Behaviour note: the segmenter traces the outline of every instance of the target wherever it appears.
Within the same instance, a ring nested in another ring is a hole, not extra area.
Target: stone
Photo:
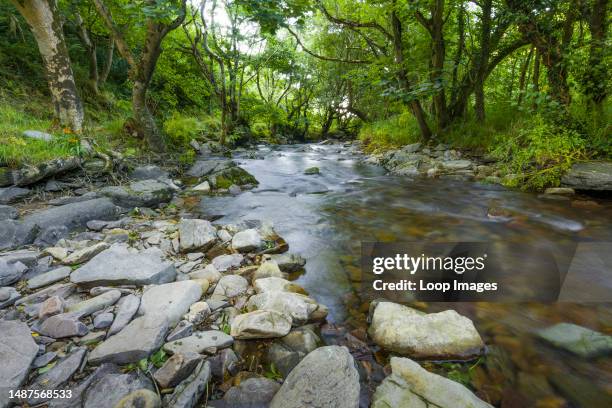
[[[316,175],[320,174],[320,169],[317,167],[312,167],[305,169],[304,172],[305,175]]]
[[[252,312],[247,313],[236,316],[232,321],[231,326],[231,336],[237,339],[258,339],[282,337],[288,334],[291,329],[292,322],[290,317],[278,312],[269,310],[257,310]]]
[[[184,314],[189,310],[190,306],[201,298],[202,294],[202,289],[199,283],[189,280],[184,281],[169,283],[152,287],[145,291],[141,299],[139,311],[139,315],[145,315],[154,317],[160,320],[165,318],[168,322],[171,327],[179,322]]]
[[[19,215],[18,210],[13,207],[5,205],[0,205],[0,221],[17,219]]]
[[[584,358],[590,358],[605,355],[612,352],[612,336],[602,334],[584,327],[569,323],[560,323],[537,332],[538,336],[549,343],[557,347],[568,351]]]
[[[94,349],[90,354],[88,359],[89,363],[94,365],[109,362],[117,364],[127,364],[137,362],[144,358],[148,357],[154,352],[160,348],[164,341],[168,328],[168,322],[164,319],[159,319],[155,316],[150,317],[144,316],[134,320],[118,333],[110,337]]]
[[[304,324],[309,321],[311,317],[319,307],[318,303],[309,297],[304,295],[290,292],[271,291],[261,293],[251,297],[247,303],[247,308],[249,311],[258,310],[272,310],[284,314],[290,318],[294,325],[299,325]]]
[[[336,346],[325,346],[317,349],[307,355],[290,373],[279,390],[275,395],[270,404],[270,408],[292,408],[315,407],[354,408],[359,407],[359,395],[360,391],[359,376],[354,360],[347,348]]]
[[[270,256],[272,261],[277,264],[281,271],[290,273],[298,271],[304,268],[306,260],[300,256],[295,254],[284,253],[282,254],[274,254]]]
[[[187,171],[187,175],[191,177],[202,177],[207,176],[213,173],[213,172],[236,166],[236,163],[230,160],[221,158],[216,158],[212,159],[204,160],[199,160],[194,163],[191,168]]]
[[[64,259],[62,263],[69,265],[75,265],[83,263],[88,261],[101,252],[109,248],[109,244],[104,242],[100,242],[91,246],[75,251]]]
[[[186,320],[181,320],[176,326],[168,336],[167,335],[166,341],[169,342],[187,337],[193,335],[193,324]]]
[[[10,187],[0,188],[0,204],[9,204],[13,202],[17,201],[30,195],[32,191],[28,189],[12,186]]]
[[[163,253],[157,248],[149,248],[142,251],[133,251],[122,245],[115,245],[96,256],[86,264],[75,271],[71,275],[71,281],[81,286],[90,287],[102,285],[139,285],[160,284],[173,281],[176,276],[176,270],[173,263],[163,260]]]
[[[228,191],[231,195],[235,196],[240,194],[241,192],[242,194],[242,190],[239,185],[233,184],[228,188]]]
[[[212,296],[215,298],[231,298],[239,296],[245,294],[247,290],[249,285],[247,280],[241,276],[237,275],[226,275],[221,278],[217,284],[215,288]]]
[[[115,204],[125,208],[142,207],[155,207],[162,203],[166,203],[171,201],[176,187],[166,181],[148,179],[144,180],[135,181],[126,186],[110,186],[102,188],[99,192],[103,195],[110,198]]]
[[[190,279],[206,279],[210,284],[214,284],[218,282],[222,277],[221,273],[217,270],[213,264],[208,264],[204,269],[200,269],[189,273]]]
[[[68,306],[66,310],[71,313],[80,317],[88,316],[96,312],[107,308],[113,305],[118,301],[122,294],[119,290],[113,290],[101,294],[97,296],[72,305]]]
[[[68,251],[66,248],[60,247],[47,247],[49,248],[45,248],[45,252],[57,260],[62,261],[68,256]]]
[[[217,231],[218,238],[224,243],[231,241],[232,237],[232,236],[228,231],[224,229],[221,229]]]
[[[161,408],[162,403],[160,398],[157,393],[148,389],[140,389],[132,392],[120,400],[114,408]]]
[[[114,317],[113,313],[108,312],[106,313],[102,313],[97,315],[94,319],[93,325],[95,329],[104,329],[108,327],[113,323]]]
[[[438,313],[424,314],[412,308],[389,302],[380,302],[375,304],[368,333],[375,343],[389,351],[421,359],[468,359],[480,355],[484,349],[484,344],[470,319],[460,315],[455,310],[448,310]]]
[[[106,337],[106,333],[103,331],[94,331],[96,332],[91,332],[86,335],[75,340],[76,345],[77,344],[86,346],[93,345],[97,344],[103,341]]]
[[[259,293],[273,291],[280,291],[289,292],[304,293],[304,289],[297,285],[285,279],[277,277],[270,277],[266,278],[260,278],[254,281],[253,285],[256,292]]]
[[[0,250],[13,249],[33,242],[38,232],[37,228],[31,225],[27,225],[20,221],[12,220],[2,220],[2,228],[0,228]]]
[[[163,345],[163,349],[171,354],[178,353],[185,353],[189,352],[202,353],[231,346],[233,343],[233,338],[222,331],[214,330],[209,330],[207,331],[201,331],[193,333],[191,336],[169,342]]]
[[[119,300],[116,307],[116,315],[108,332],[108,337],[121,331],[132,319],[136,314],[140,305],[140,298],[133,294],[129,294]]]
[[[266,362],[274,366],[282,376],[283,378],[287,378],[290,373],[305,356],[306,355],[289,349],[281,343],[274,342],[268,349],[266,355]]]
[[[0,360],[3,362],[0,365],[0,408],[4,408],[9,406],[9,390],[14,390],[19,389],[28,376],[30,367],[36,356],[39,349],[32,337],[29,327],[24,323],[18,321],[4,320],[0,320]]]
[[[268,406],[274,396],[281,387],[276,381],[263,377],[257,378],[250,378],[243,381],[238,385],[231,388],[227,391],[223,398],[229,408],[255,408]]]
[[[226,255],[221,255],[214,258],[211,262],[215,269],[220,272],[224,272],[230,269],[235,268],[240,266],[244,260],[243,255],[239,254],[228,254]]]
[[[227,348],[220,351],[216,354],[208,359],[211,365],[211,371],[214,378],[220,382],[224,382],[230,376],[236,375],[240,367],[240,359],[237,355],[231,348]]]
[[[578,190],[607,191],[612,191],[612,161],[592,161],[588,162],[578,163],[573,164],[571,168],[561,179],[561,186],[568,187]]]
[[[63,313],[48,317],[40,326],[38,332],[43,335],[57,339],[72,337],[81,337],[87,334],[89,331],[86,325],[81,322],[73,315],[69,313]]]
[[[178,226],[180,245],[180,249],[182,252],[186,252],[194,250],[208,250],[215,242],[217,237],[215,228],[209,221],[197,219],[182,219]]]
[[[50,363],[57,357],[57,353],[53,352],[48,352],[44,354],[43,354],[36,358],[32,364],[32,368],[39,368],[47,366]]]
[[[289,276],[280,270],[279,266],[273,261],[267,261],[262,263],[254,273],[252,277],[252,281],[254,282],[260,279],[272,277],[285,279]]]
[[[174,387],[190,375],[203,358],[200,354],[189,352],[187,353],[176,353],[170,357],[158,371],[156,371],[153,377],[162,389]]]
[[[262,247],[263,243],[262,237],[256,229],[249,229],[242,231],[238,232],[233,236],[231,245],[233,249],[242,252],[247,252],[258,249]]]
[[[63,313],[65,308],[65,303],[64,299],[58,296],[52,296],[43,302],[39,311],[38,316],[41,321],[46,319],[51,316],[58,315]]]
[[[470,169],[472,167],[473,163],[469,160],[448,160],[450,161],[445,161],[441,163],[442,167],[446,170],[453,171]]]
[[[87,348],[78,348],[73,351],[65,358],[57,362],[55,366],[45,373],[37,377],[32,384],[28,385],[28,389],[37,390],[57,390],[62,388],[79,368],[87,352]],[[51,399],[49,398],[40,397],[27,399],[29,404],[34,405],[42,403]]]
[[[40,303],[53,296],[57,296],[62,298],[66,298],[72,294],[75,291],[76,287],[74,284],[68,283],[59,283],[43,289],[24,297],[20,299],[15,303],[18,305],[23,304],[27,305]]]
[[[19,261],[15,262],[7,262],[7,259],[0,258],[0,286],[7,286],[12,284],[16,282],[21,279],[21,278],[28,269],[26,265]]]
[[[203,193],[207,193],[211,191],[211,189],[210,185],[208,181],[204,181],[204,182],[199,184],[193,188],[194,191],[203,192]]]
[[[13,304],[21,298],[21,294],[13,287],[0,287],[0,310],[9,306]]]
[[[392,374],[383,381],[377,388],[373,398],[372,408],[425,408],[433,406],[443,408],[467,407],[474,408],[492,408],[492,406],[480,399],[464,386],[458,383],[436,374],[428,372],[417,363],[407,358],[391,357],[391,364]]]
[[[172,394],[167,397],[164,402],[164,406],[175,408],[194,408],[207,390],[211,375],[210,364],[206,361],[202,361],[191,375],[177,386]]]
[[[50,271],[34,277],[28,281],[27,285],[29,289],[37,289],[54,283],[65,279],[69,277],[72,271],[70,267],[60,267]]]
[[[64,228],[68,231],[72,231],[86,227],[87,222],[95,219],[104,220],[109,220],[116,219],[119,214],[119,208],[106,198],[101,198],[49,208],[30,214],[24,218],[23,223],[29,227],[36,228],[40,231],[39,235],[43,234],[46,230],[54,228]],[[52,246],[53,244],[46,246]]]
[[[103,407],[116,408],[120,402],[134,392],[142,390],[147,390],[154,391],[154,387],[150,380],[138,372],[122,373],[113,370],[109,373],[101,376],[93,380],[86,389],[83,396],[84,401],[82,405],[83,408],[94,408]]]
[[[206,302],[197,302],[192,304],[189,309],[189,313],[185,316],[185,320],[193,324],[197,325],[203,322],[211,313],[210,308]]]
[[[157,166],[153,165],[145,165],[134,168],[131,174],[131,178],[135,180],[146,180],[165,179],[169,179],[169,173]]]
[[[563,187],[554,187],[550,188],[546,188],[544,192],[545,194],[552,195],[573,195],[575,194],[575,190],[571,188]]]
[[[59,241],[68,237],[70,231],[67,226],[61,225],[54,225],[46,228],[40,231],[36,237],[33,244],[39,247],[44,247],[54,245]]]
[[[305,327],[294,330],[280,339],[281,343],[289,349],[300,353],[307,354],[315,350],[320,342],[319,337],[310,329],[305,326]]]
[[[26,130],[21,133],[24,137],[47,142],[53,141],[54,137],[53,135],[41,131],[33,130]]]
[[[49,200],[48,202],[50,205],[59,206],[81,202],[98,198],[102,197],[95,192],[88,192],[84,194],[79,196],[67,196]]]
[[[406,153],[414,153],[418,152],[421,148],[421,143],[416,142],[418,143],[409,144],[402,147],[401,150],[402,151]]]
[[[249,173],[245,170],[237,166],[236,166],[216,171],[208,176],[207,179],[213,188],[220,189],[228,189],[233,184],[240,186],[251,185],[257,185],[258,181]]]

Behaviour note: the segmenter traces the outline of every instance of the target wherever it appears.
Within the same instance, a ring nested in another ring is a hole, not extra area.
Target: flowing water
[[[290,246],[290,252],[300,254],[307,260],[306,271],[297,280],[313,297],[330,308],[329,321],[347,322],[357,327],[365,324],[365,305],[361,304],[359,288],[363,277],[358,264],[362,241],[492,241],[545,245],[562,253],[567,242],[591,243],[596,249],[597,257],[587,259],[584,275],[576,279],[565,294],[567,300],[606,300],[612,292],[611,248],[612,236],[612,200],[582,197],[561,201],[540,198],[536,195],[471,182],[448,179],[425,179],[415,180],[387,175],[383,168],[362,163],[362,156],[339,145],[295,145],[278,147],[261,146],[255,154],[236,154],[236,160],[260,182],[259,187],[236,196],[205,196],[198,207],[206,216],[223,216],[220,222],[227,223],[248,220],[269,220]],[[429,312],[451,307],[473,319],[489,348],[485,363],[469,370],[470,384],[481,395],[498,404],[503,401],[505,406],[534,406],[536,400],[540,406],[600,406],[612,393],[612,362],[609,356],[587,361],[540,342],[533,334],[535,330],[560,322],[570,322],[612,334],[612,306],[608,303],[481,303],[419,304]],[[315,166],[320,169],[320,175],[304,175],[304,169]],[[518,389],[524,398],[513,402],[511,395]],[[511,254],[519,259],[523,254]]]

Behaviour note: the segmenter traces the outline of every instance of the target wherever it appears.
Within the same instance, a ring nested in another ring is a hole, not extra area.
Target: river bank
[[[386,303],[365,303],[359,296],[358,245],[361,239],[392,240],[402,236],[470,239],[493,236],[521,240],[528,234],[553,241],[560,236],[609,237],[610,203],[580,196],[561,201],[444,179],[414,181],[406,177],[387,176],[381,168],[364,163],[357,145],[278,146],[235,152],[235,163],[226,158],[200,157],[181,181],[160,167],[138,167],[121,187],[102,180],[94,190],[37,203],[18,204],[3,223],[13,242],[28,249],[2,252],[3,302],[0,308],[3,347],[22,351],[3,368],[17,374],[11,386],[32,389],[71,388],[78,397],[71,406],[94,406],[103,398],[125,407],[140,401],[147,406],[195,406],[195,396],[205,396],[210,407],[241,406],[248,400],[276,406],[396,406],[400,398],[408,404],[418,395],[439,406],[456,406],[456,399],[479,406],[528,403],[581,404],[609,399],[606,376],[608,337],[595,334],[578,325],[608,332],[611,313],[607,307],[533,305],[520,311],[501,305],[465,304],[415,304],[413,309]],[[578,331],[604,347],[583,353],[565,340]],[[572,372],[571,388],[558,374],[570,365]],[[419,358],[424,367],[442,376],[427,373],[411,360]],[[433,391],[435,385],[450,391],[443,396]],[[534,336],[533,326],[552,330]],[[68,402],[57,399],[49,405],[62,406]],[[554,326],[571,320],[577,326]],[[469,363],[455,362],[469,354]],[[579,380],[587,378],[595,382],[588,386]],[[553,362],[560,355],[566,356],[563,363]]]

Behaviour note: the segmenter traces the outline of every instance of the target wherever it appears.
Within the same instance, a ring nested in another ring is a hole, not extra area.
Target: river
[[[258,187],[237,196],[204,196],[198,207],[208,217],[222,216],[220,222],[227,223],[249,220],[270,220],[278,233],[289,243],[290,252],[301,254],[307,261],[305,272],[296,279],[313,297],[330,308],[329,321],[365,325],[365,310],[359,289],[362,278],[359,263],[361,241],[495,241],[526,244],[546,244],[562,252],[561,243],[578,241],[590,243],[605,242],[598,252],[599,260],[585,268],[586,275],[576,280],[565,296],[566,300],[606,298],[612,291],[611,251],[612,233],[612,200],[585,197],[569,200],[542,199],[535,194],[513,191],[501,187],[451,179],[417,179],[387,175],[383,168],[363,163],[361,154],[338,144],[325,145],[259,146],[257,152],[244,152],[234,155],[236,161],[260,181]],[[585,360],[543,343],[534,336],[534,331],[558,322],[569,322],[610,333],[612,329],[612,306],[608,303],[479,303],[420,304],[428,312],[451,307],[473,319],[488,347],[486,375],[482,375],[479,366],[472,374],[471,384],[479,393],[496,394],[492,400],[500,400],[504,393],[517,389],[531,401],[549,401],[552,407],[558,395],[573,402],[596,402],[598,393],[612,393],[612,359]],[[321,171],[319,175],[304,175],[304,169],[317,166]],[[496,364],[500,374],[495,378],[491,364]]]

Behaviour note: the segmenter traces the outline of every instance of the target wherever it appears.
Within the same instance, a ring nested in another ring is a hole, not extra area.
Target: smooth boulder
[[[465,408],[492,408],[492,406],[480,399],[464,386],[458,383],[436,374],[428,372],[417,363],[407,358],[391,357],[391,364],[392,374],[385,379],[377,389],[373,397],[372,408],[426,408],[430,407],[449,408],[460,407]]]
[[[3,364],[0,364],[0,408],[6,408],[9,404],[9,390],[14,390],[19,388],[25,380],[28,374],[30,367],[36,356],[39,349],[35,342],[27,325],[18,321],[0,320],[0,360]]]
[[[425,314],[414,309],[390,302],[380,302],[374,305],[369,334],[376,344],[390,351],[415,358],[426,359],[448,359],[452,358],[461,359],[469,359],[479,355],[484,351],[484,344],[470,319],[460,315],[452,309],[437,313]]]
[[[140,315],[155,316],[159,319],[166,319],[171,326],[179,322],[184,314],[188,312],[191,305],[199,300],[202,295],[202,286],[193,280],[186,280],[154,286],[145,291],[141,299],[139,313]]]
[[[282,337],[288,334],[291,329],[292,319],[279,312],[266,310],[258,310],[236,316],[232,321],[231,326],[231,336],[237,339],[258,339]]]
[[[360,391],[359,376],[354,360],[346,347],[332,346],[325,346],[317,349],[307,355],[290,373],[279,390],[271,401],[270,408],[302,408],[306,407],[321,408],[327,407],[342,408],[357,408],[359,404],[359,395]]]

